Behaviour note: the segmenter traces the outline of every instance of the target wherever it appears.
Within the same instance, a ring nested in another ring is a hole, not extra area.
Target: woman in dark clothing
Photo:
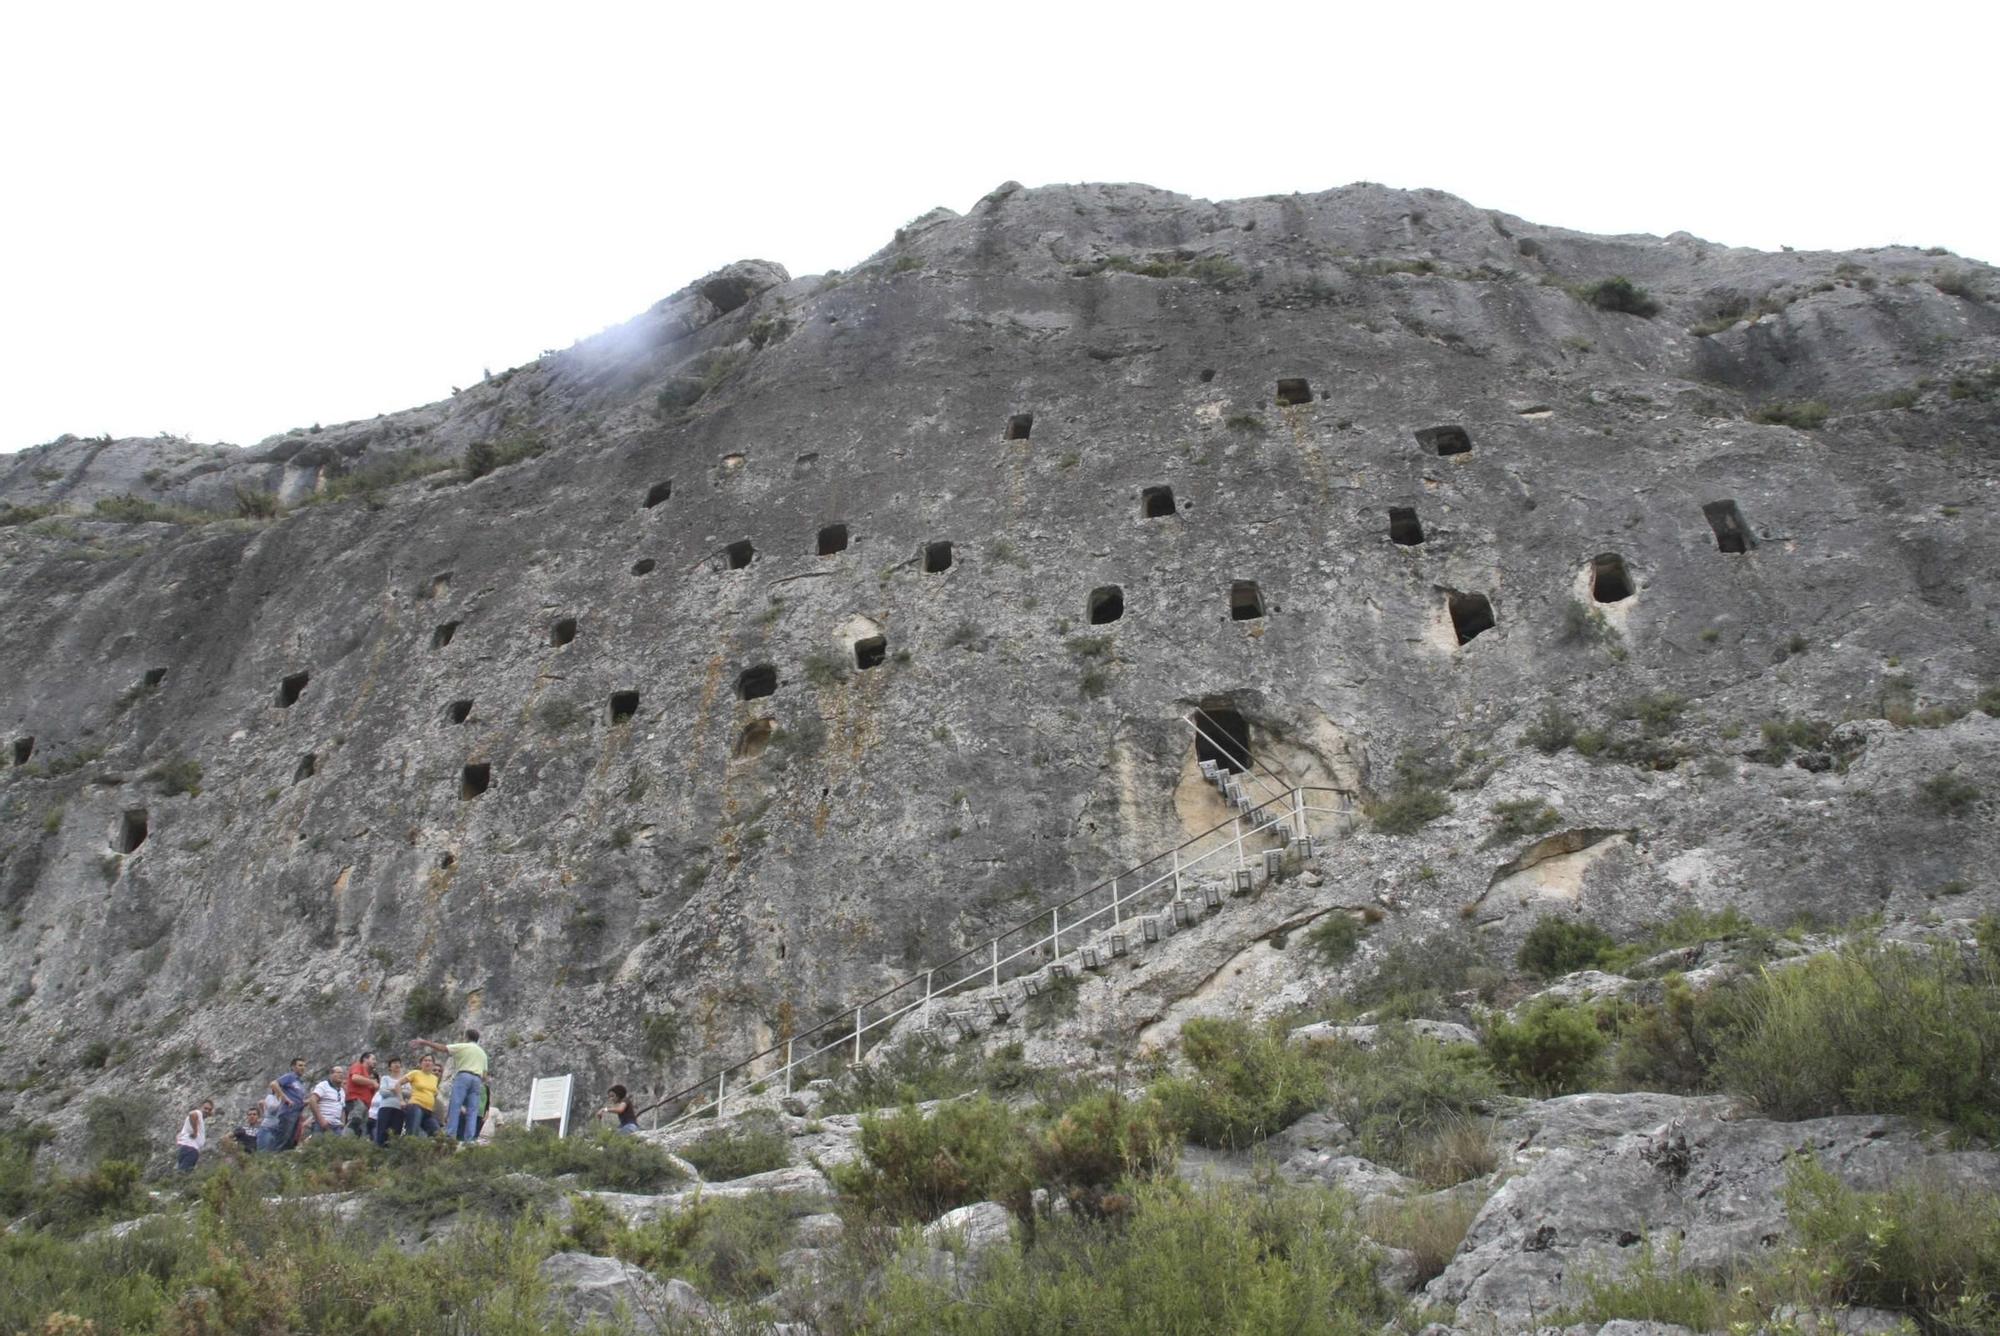
[[[611,1102],[599,1110],[595,1116],[615,1115],[618,1120],[618,1132],[632,1134],[639,1131],[637,1113],[628,1095],[627,1089],[621,1084],[614,1084],[609,1089],[608,1094]]]

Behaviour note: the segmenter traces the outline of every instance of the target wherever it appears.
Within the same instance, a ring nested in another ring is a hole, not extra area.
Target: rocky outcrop
[[[632,1263],[575,1252],[549,1255],[539,1266],[540,1277],[551,1290],[552,1307],[561,1318],[576,1324],[601,1323],[613,1330],[643,1336],[716,1330],[716,1314],[693,1287],[678,1279],[662,1282]]]
[[[1992,911],[2000,721],[1970,708],[1999,657],[1990,503],[2000,309],[1931,282],[1948,260],[1910,250],[1762,255],[1688,238],[1589,237],[1420,191],[1359,187],[1216,203],[1136,186],[1012,188],[921,221],[849,274],[805,279],[750,261],[695,282],[624,325],[422,407],[231,449],[170,441],[57,441],[0,463],[0,712],[0,1041],[20,1073],[0,1115],[74,1125],[84,1096],[242,1098],[296,1051],[326,1063],[379,1040],[473,1020],[495,1047],[498,1106],[517,1109],[533,1075],[572,1070],[589,1091],[624,1080],[645,1103],[711,1077],[715,1064],[797,1035],[885,988],[1229,816],[1196,776],[1185,711],[1203,702],[1235,720],[1255,760],[1347,796],[1393,790],[1403,753],[1425,754],[1449,811],[1411,835],[1340,831],[1313,873],[1241,904],[1242,938],[1190,938],[1121,1005],[1090,984],[1077,1000],[1104,1052],[1171,1038],[1186,1014],[1260,1014],[1303,1003],[1395,942],[1469,930],[1500,956],[1545,912],[1583,913],[1621,931],[1680,907],[1733,905],[1763,921]],[[1332,909],[1387,915],[1347,966],[1320,967],[1292,935]],[[1492,804],[1530,794],[1559,810],[1548,834],[1500,840]],[[1651,318],[1578,299],[1587,284],[1622,273],[1661,304]],[[1534,745],[1548,706],[1589,735],[1586,750]],[[1752,290],[1782,296],[1754,323],[1714,325]],[[1533,858],[1535,841],[1577,832],[1609,835]],[[124,495],[209,516],[97,507]],[[102,1067],[75,1060],[100,1035],[113,1046]],[[1762,730],[1806,722],[1796,749]]]
[[[1648,1246],[1663,1257],[1670,1248],[1682,1267],[1719,1275],[1783,1244],[1788,1234],[1782,1191],[1791,1162],[1809,1154],[1853,1187],[1879,1189],[1919,1171],[1971,1186],[2000,1182],[2000,1153],[1949,1149],[1905,1120],[1888,1117],[1836,1117],[1789,1123],[1734,1117],[1726,1099],[1631,1094],[1581,1095],[1536,1103],[1505,1120],[1502,1133],[1512,1149],[1499,1186],[1474,1221],[1449,1267],[1423,1291],[1427,1299],[1456,1305],[1460,1324],[1477,1331],[1482,1320],[1513,1331],[1575,1299],[1575,1285],[1586,1273],[1614,1277]]]

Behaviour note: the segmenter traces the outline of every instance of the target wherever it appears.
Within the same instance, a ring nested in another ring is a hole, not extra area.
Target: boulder
[[[715,1320],[714,1311],[689,1284],[679,1280],[661,1282],[643,1269],[624,1261],[576,1252],[553,1253],[540,1264],[539,1274],[550,1289],[549,1306],[572,1324],[608,1323],[620,1330],[647,1336],[709,1327]]]
[[[1300,1042],[1323,1041],[1339,1041],[1351,1044],[1363,1050],[1372,1050],[1381,1026],[1372,1024],[1362,1025],[1344,1025],[1322,1022],[1297,1028],[1291,1031],[1289,1037]],[[1450,1022],[1420,1019],[1405,1023],[1412,1033],[1446,1044],[1477,1044],[1478,1034],[1466,1026]]]
[[[1455,1258],[1423,1292],[1430,1302],[1456,1304],[1461,1320],[1522,1324],[1574,1297],[1573,1280],[1586,1272],[1617,1274],[1651,1242],[1677,1241],[1680,1266],[1723,1273],[1778,1245],[1788,1234],[1781,1195],[1792,1160],[1807,1152],[1854,1187],[1879,1188],[1920,1168],[1958,1181],[1990,1183],[2000,1176],[2000,1156],[1988,1151],[1937,1151],[1916,1125],[1895,1117],[1849,1116],[1790,1123],[1731,1119],[1728,1101],[1648,1094],[1576,1096],[1544,1102],[1502,1124],[1513,1136],[1512,1167],[1515,1171],[1475,1218]]]

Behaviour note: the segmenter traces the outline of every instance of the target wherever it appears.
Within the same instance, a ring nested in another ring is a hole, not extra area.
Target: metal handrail
[[[1341,815],[1350,809],[1306,804],[1307,793],[1346,794],[1341,790],[1320,786],[1287,785],[1276,795],[1158,855],[1134,865],[1010,927],[921,974],[911,976],[805,1030],[647,1105],[641,1114],[706,1093],[712,1085],[715,1096],[688,1105],[673,1120],[674,1125],[723,1106],[730,1078],[747,1074],[754,1080],[783,1079],[788,1094],[795,1071],[832,1051],[852,1047],[854,1062],[861,1059],[864,1035],[971,987],[999,987],[1003,969],[1032,955],[1039,970],[1043,948],[1052,946],[1051,959],[1061,961],[1063,937],[1083,930],[1110,914],[1113,927],[1123,922],[1132,902],[1167,884],[1173,888],[1170,900],[1180,898],[1180,879],[1225,851],[1234,852],[1236,868],[1244,867],[1243,841],[1285,825],[1296,835],[1305,835],[1306,812]],[[1109,903],[1063,922],[1063,912],[1109,889]],[[1165,861],[1169,870],[1127,891],[1120,891],[1120,882]],[[1045,922],[1050,930],[1003,956],[1000,944],[1019,933],[1039,931]],[[852,1029],[839,1028],[832,1039],[800,1055],[797,1043],[851,1022]],[[916,998],[869,1018],[866,1012],[907,991]],[[783,1053],[783,1065],[759,1078],[752,1070],[756,1063]],[[1182,858],[1183,852],[1226,831],[1229,836],[1193,858]],[[978,965],[939,986],[938,977],[978,957]],[[1284,813],[1259,822],[1257,815],[1285,804]]]

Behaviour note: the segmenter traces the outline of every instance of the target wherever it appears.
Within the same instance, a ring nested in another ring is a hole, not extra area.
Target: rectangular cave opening
[[[1590,575],[1591,591],[1594,601],[1602,603],[1615,603],[1630,598],[1636,590],[1629,571],[1621,555],[1614,553],[1605,553],[1592,557]]]
[[[755,549],[750,540],[745,539],[729,543],[724,549],[726,568],[732,570],[744,569],[755,559]]]
[[[1425,540],[1423,528],[1414,508],[1404,507],[1391,507],[1388,512],[1389,520],[1389,534],[1394,545],[1413,546],[1424,544]]]
[[[640,693],[636,691],[613,692],[609,699],[609,712],[610,722],[614,727],[632,720],[638,711],[640,700]]]
[[[453,577],[453,573],[448,571],[436,574],[431,578],[428,595],[432,600],[443,596],[449,590]]]
[[[553,647],[561,647],[570,644],[576,637],[578,627],[577,618],[567,617],[558,620],[552,624],[549,635],[549,644]]]
[[[1196,761],[1213,761],[1233,774],[1249,770],[1250,760],[1249,728],[1246,720],[1226,699],[1209,699],[1196,709],[1193,718],[1196,729]]]
[[[24,766],[28,764],[34,752],[36,740],[33,736],[22,736],[14,740],[12,750],[14,766]]]
[[[822,557],[832,556],[845,550],[849,544],[849,535],[848,526],[844,523],[834,523],[820,528],[817,539],[817,554]]]
[[[1443,425],[1418,430],[1413,434],[1420,444],[1440,456],[1447,456],[1468,453],[1472,450],[1472,443],[1465,427],[1454,425]]]
[[[462,800],[469,800],[484,794],[490,786],[491,778],[491,763],[468,763],[463,767],[460,786],[460,796]]]
[[[1720,552],[1738,554],[1746,553],[1753,545],[1747,525],[1734,499],[1725,499],[1704,504],[1703,512],[1714,533]]]
[[[647,493],[643,504],[644,508],[650,509],[670,499],[672,494],[672,481],[662,481],[652,486]]]
[[[1459,644],[1463,645],[1497,624],[1489,598],[1483,594],[1451,591],[1448,597],[1448,607]]]
[[[926,574],[943,573],[953,565],[953,544],[949,541],[935,541],[925,544],[922,555],[922,571]]]
[[[649,558],[643,558],[633,564],[631,571],[632,576],[644,576],[653,572],[657,567],[657,559]]]
[[[451,643],[461,623],[456,620],[452,620],[438,625],[434,630],[430,645],[434,651],[443,649]]]
[[[886,636],[877,635],[860,639],[854,642],[853,650],[856,667],[862,670],[868,670],[880,666],[885,660],[887,655]]]
[[[472,698],[453,700],[448,706],[446,712],[446,717],[449,723],[456,725],[466,723],[472,711],[474,703]]]
[[[299,672],[285,677],[281,681],[276,703],[282,708],[289,708],[298,702],[310,682],[310,674],[307,672]]]
[[[1121,587],[1114,585],[1108,585],[1093,590],[1088,599],[1087,612],[1089,622],[1095,626],[1120,621],[1124,612],[1124,603]]]
[[[1308,381],[1303,378],[1282,378],[1276,382],[1276,401],[1279,406],[1292,406],[1308,404],[1313,400],[1313,393]]]
[[[1008,420],[1004,438],[1009,441],[1030,439],[1033,422],[1032,412],[1012,415]]]
[[[144,675],[143,684],[146,688],[151,689],[159,687],[164,681],[170,671],[165,667],[155,667],[147,670]]]
[[[143,845],[149,835],[149,819],[147,810],[143,808],[126,809],[121,815],[113,847],[121,854],[133,854]]]
[[[750,700],[774,695],[778,680],[775,666],[766,664],[753,666],[742,671],[739,675],[737,693],[741,700]]]
[[[292,782],[295,784],[314,777],[317,772],[317,758],[315,752],[307,752],[302,755],[295,768]]]
[[[1240,621],[1261,619],[1264,615],[1264,607],[1259,586],[1255,581],[1239,580],[1233,582],[1230,589],[1229,603],[1231,620]]]
[[[1175,501],[1171,487],[1163,485],[1142,487],[1141,496],[1141,511],[1143,519],[1172,518],[1176,513]]]

